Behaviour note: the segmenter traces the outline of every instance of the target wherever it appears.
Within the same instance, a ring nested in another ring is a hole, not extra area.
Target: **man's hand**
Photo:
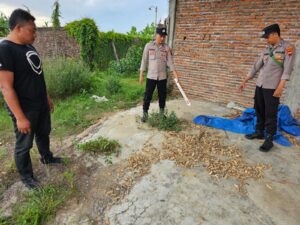
[[[143,73],[143,71],[140,72],[139,83],[142,84],[143,84],[144,80]]]
[[[293,54],[294,50],[295,50],[293,46],[290,46],[286,48],[286,54],[290,56],[291,55]]]
[[[279,84],[273,94],[273,98],[274,97],[280,98],[283,92],[286,82],[286,80],[281,80]]]
[[[174,69],[173,74],[174,79],[177,79],[178,81],[178,75],[177,70],[176,72]]]
[[[239,89],[241,93],[246,87],[246,83],[251,79],[253,79],[249,76],[247,76],[243,81],[240,86]]]
[[[283,90],[283,88],[279,87],[274,91],[273,97],[275,97],[280,98],[282,94]]]
[[[17,127],[20,133],[27,134],[31,133],[31,128],[30,121],[25,117],[24,117],[20,119],[17,119]]]
[[[241,92],[246,88],[246,83],[247,82],[243,81],[240,86],[239,89]]]
[[[48,103],[51,114],[52,113],[54,112],[54,105],[49,95],[48,96]]]

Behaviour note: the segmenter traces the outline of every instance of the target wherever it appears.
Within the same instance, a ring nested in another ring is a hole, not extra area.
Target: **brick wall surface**
[[[174,51],[174,57],[177,69],[181,76],[181,82],[188,95],[192,97],[214,102],[226,103],[233,101],[241,105],[247,106],[252,106],[255,85],[255,81],[251,81],[248,85],[244,93],[240,94],[237,90],[242,80],[249,71],[252,65],[266,44],[263,40],[259,38],[259,34],[262,28],[273,23],[279,23],[282,31],[282,37],[294,44],[300,37],[300,0],[185,0],[177,0]],[[300,116],[300,108],[297,115]]]
[[[43,59],[50,57],[50,58],[59,56],[79,58],[80,54],[80,48],[75,39],[69,36],[66,31],[62,28],[57,29],[49,28],[38,28],[37,33],[37,37],[34,44],[35,47]]]

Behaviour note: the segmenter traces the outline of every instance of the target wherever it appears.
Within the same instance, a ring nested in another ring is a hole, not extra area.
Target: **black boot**
[[[48,158],[42,158],[40,159],[41,163],[46,164],[59,164],[63,163],[63,159],[59,157],[54,157],[52,156]]]
[[[260,146],[259,150],[263,152],[267,152],[270,151],[270,150],[273,146],[273,135],[268,134],[262,146]]]
[[[145,123],[148,119],[148,112],[143,112],[143,115],[141,119],[141,122]]]
[[[26,187],[27,188],[30,190],[34,190],[42,187],[40,183],[39,184],[38,180],[33,177],[29,177],[27,178],[22,178],[21,180],[22,182]]]
[[[250,140],[257,139],[264,139],[264,132],[260,130],[258,130],[254,133],[245,135],[246,138]]]

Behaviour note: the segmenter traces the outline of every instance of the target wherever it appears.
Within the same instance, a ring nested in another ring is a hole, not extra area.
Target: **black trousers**
[[[14,129],[16,137],[16,142],[14,156],[17,169],[21,177],[21,179],[25,179],[33,176],[33,172],[31,160],[30,155],[30,149],[32,149],[34,137],[39,152],[42,158],[47,159],[53,156],[50,150],[50,141],[49,137],[51,129],[51,121],[50,112],[48,108],[43,109],[45,110],[37,111],[29,111],[24,113],[31,124],[31,134],[26,134],[20,133],[17,128],[16,119],[10,110],[9,111],[11,117],[14,125]]]
[[[255,92],[254,102],[254,106],[256,113],[257,119],[256,130],[258,130],[262,131],[266,130],[267,134],[274,135],[276,134],[277,128],[277,119],[278,107],[280,102],[279,98],[273,96],[275,89],[266,89],[257,86]]]
[[[144,112],[148,112],[153,95],[154,91],[157,85],[159,101],[159,106],[161,109],[165,109],[167,90],[167,79],[161,80],[157,80],[147,79],[146,84],[146,89],[144,97],[143,110]]]

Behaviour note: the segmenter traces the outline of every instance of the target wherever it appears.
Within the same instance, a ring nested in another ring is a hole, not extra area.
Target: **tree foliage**
[[[60,21],[61,14],[60,9],[60,5],[58,0],[56,0],[53,5],[53,10],[51,18],[52,20],[52,26],[55,28],[59,28],[61,26]]]
[[[4,37],[7,36],[8,32],[9,34],[9,28],[8,19],[1,11],[0,14],[0,37]]]
[[[77,20],[67,24],[65,27],[67,31],[70,35],[76,39],[80,46],[80,52],[82,60],[88,65],[89,65],[90,69],[93,69],[95,65],[96,54],[97,52],[97,48],[99,48],[99,31],[93,19],[88,18],[84,18],[81,20]]]
[[[142,38],[149,39],[153,39],[155,33],[156,27],[154,23],[149,24],[151,25],[147,24],[146,26],[143,30],[139,31],[136,30],[138,29],[134,26],[132,26],[130,31],[126,33],[129,35]]]

